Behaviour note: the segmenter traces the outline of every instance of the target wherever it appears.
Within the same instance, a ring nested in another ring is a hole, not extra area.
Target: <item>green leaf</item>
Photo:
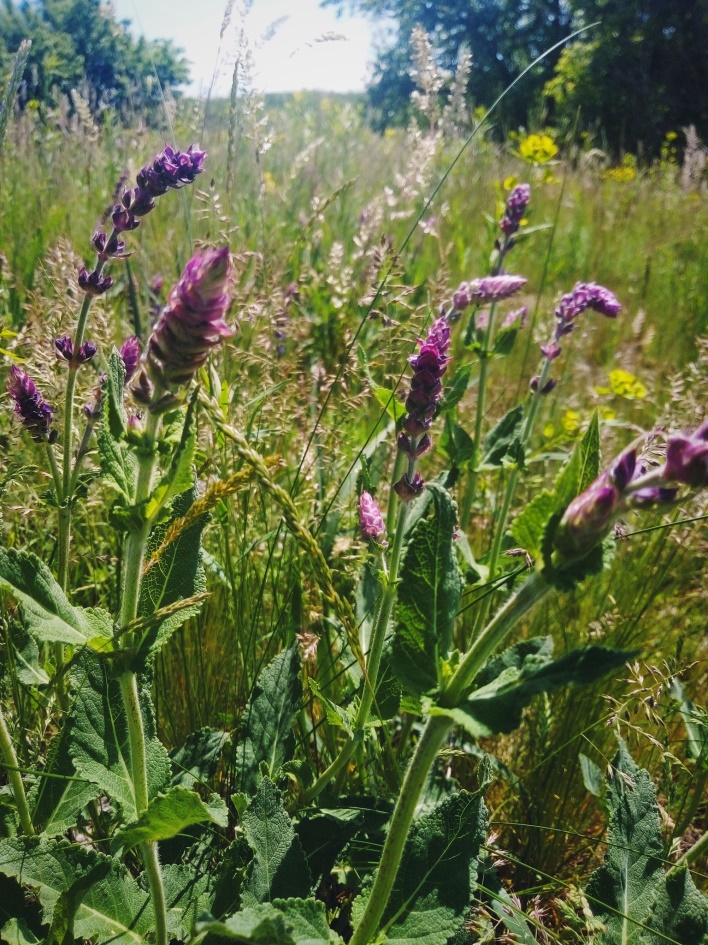
[[[597,797],[601,796],[602,782],[602,773],[600,767],[583,753],[579,753],[579,761],[584,785],[587,791]]]
[[[70,753],[78,774],[93,782],[123,806],[125,819],[136,818],[136,808],[131,771],[129,731],[119,681],[109,676],[104,665],[87,653],[76,675],[76,699],[70,715],[71,723]],[[149,796],[153,799],[164,786],[170,775],[169,759],[166,751],[156,737],[154,715],[147,685],[143,686],[140,694],[145,735]]]
[[[519,907],[513,900],[506,888],[499,879],[495,868],[491,859],[487,856],[482,860],[478,882],[481,892],[491,900],[491,907],[501,922],[512,935],[511,941],[516,945],[537,945],[536,939],[532,933],[523,911]]]
[[[133,451],[124,441],[126,432],[126,413],[124,405],[125,365],[118,351],[114,348],[109,356],[108,369],[103,387],[101,419],[97,429],[97,438],[100,467],[107,481],[117,489],[128,504],[133,501],[137,472],[137,461]]]
[[[468,468],[474,459],[475,455],[473,440],[463,427],[455,422],[448,415],[438,446],[441,452],[448,457],[451,463],[458,468]]]
[[[504,465],[506,461],[511,460],[519,465],[523,464],[523,451],[520,447],[520,441],[519,437],[524,417],[524,404],[519,404],[506,413],[489,432],[484,440],[484,454],[480,467],[484,469],[498,468]]]
[[[58,902],[84,877],[91,876],[98,866],[108,865],[110,872],[86,890],[76,912],[74,923],[74,933],[77,938],[88,939],[96,937],[100,941],[115,943],[141,945],[154,929],[154,919],[148,893],[141,889],[136,881],[117,863],[104,856],[84,849],[76,844],[69,844],[32,837],[0,841],[0,871],[37,890],[38,898],[43,911],[43,921],[51,924]]]
[[[59,732],[51,741],[45,767],[29,794],[28,799],[36,831],[50,837],[60,836],[76,825],[79,812],[99,794],[99,788],[93,783],[78,776],[70,754],[71,742],[71,715],[64,723]]]
[[[18,640],[14,652],[14,671],[19,682],[23,685],[29,687],[37,687],[49,684],[49,676],[39,663],[39,648],[32,636],[26,635],[24,640]]]
[[[451,386],[445,389],[445,391],[437,409],[437,415],[453,410],[460,401],[468,389],[471,373],[472,366],[469,364],[463,364],[457,368],[451,382]]]
[[[404,406],[396,397],[395,392],[387,388],[379,386],[372,386],[372,392],[377,401],[385,410],[389,417],[397,423],[405,415],[406,411]]]
[[[145,507],[145,518],[151,521],[167,503],[173,499],[176,495],[187,492],[193,488],[193,465],[196,442],[196,410],[198,391],[195,391],[190,400],[182,428],[180,440],[170,462],[169,468],[153,491]]]
[[[514,521],[510,530],[515,542],[522,547],[534,558],[540,559],[543,555],[544,543],[553,537],[546,534],[550,526],[556,526],[562,514],[573,499],[590,485],[599,474],[600,451],[599,446],[599,425],[596,411],[584,436],[576,445],[570,458],[560,472],[552,492],[544,491],[535,496]]]
[[[408,837],[394,885],[383,915],[381,927],[387,945],[444,945],[459,928],[470,907],[476,873],[476,862],[487,831],[487,815],[481,795],[461,791],[440,803],[432,810],[415,821]],[[366,891],[356,903],[357,916],[361,915],[369,895]]]
[[[708,898],[697,890],[686,869],[667,872],[663,868],[664,848],[661,831],[661,819],[654,788],[647,772],[639,768],[629,754],[624,743],[620,741],[620,748],[613,762],[613,773],[607,785],[610,822],[604,863],[591,877],[587,886],[587,894],[593,913],[603,921],[605,928],[598,937],[598,945],[664,945],[668,941],[682,945],[699,945],[708,935]]]
[[[192,788],[198,783],[204,784],[215,774],[221,754],[231,738],[230,733],[207,727],[203,728],[189,735],[185,743],[181,748],[173,750],[170,754],[173,769],[172,786]]]
[[[311,899],[306,900],[291,898],[244,909],[222,921],[206,918],[199,923],[196,932],[201,933],[210,932],[222,938],[250,945],[328,945],[342,940],[337,936],[333,936],[328,927],[324,903]]]
[[[8,945],[42,945],[41,940],[36,937],[23,919],[18,919],[12,918],[0,930],[0,940]]]
[[[328,945],[332,942],[341,941],[338,936],[331,936],[327,920],[326,906],[323,902],[312,899],[289,898],[274,900],[273,905],[283,912],[295,945]]]
[[[687,733],[687,750],[690,758],[697,763],[700,768],[708,769],[708,715],[703,707],[696,706],[686,697],[683,687],[678,679],[673,679],[671,685],[671,697],[678,702],[680,713]]]
[[[271,781],[264,777],[242,820],[245,835],[254,855],[242,897],[243,905],[250,906],[280,898],[306,896],[310,890],[311,878],[307,861],[290,819],[283,807],[280,795]]]
[[[268,776],[273,778],[284,762],[292,757],[294,746],[292,726],[302,705],[302,685],[298,647],[294,644],[274,658],[260,674],[242,719],[240,743],[235,747],[235,755],[238,772],[237,788],[251,794],[256,790],[261,763],[265,763]]]
[[[537,649],[524,652],[518,646],[507,652],[518,656],[493,680],[477,689],[458,707],[449,709],[432,706],[430,712],[434,715],[445,715],[464,727],[473,737],[480,738],[514,731],[520,724],[523,711],[537,694],[553,691],[568,684],[587,684],[621,665],[634,655],[633,651],[624,651],[593,646],[576,650],[556,660],[550,659],[549,637],[526,643],[538,643]]]
[[[324,695],[320,687],[314,679],[310,678],[308,682],[309,687],[313,694],[323,705],[328,723],[333,726],[343,728],[350,736],[353,732],[353,728],[354,718],[356,711],[351,705],[347,708],[338,705]]]
[[[209,889],[210,877],[208,872],[199,872],[188,864],[166,864],[162,867],[165,892],[168,909],[168,928],[171,938],[184,942],[191,939],[198,919],[208,907],[211,896]]]
[[[212,795],[209,804],[205,803],[197,793],[182,787],[173,787],[165,794],[157,795],[135,823],[129,824],[117,834],[112,843],[113,850],[129,850],[143,843],[165,840],[176,836],[188,827],[196,824],[210,822],[225,828],[228,824],[228,812],[224,801],[217,795]]]
[[[98,650],[109,648],[113,637],[111,617],[103,611],[82,609],[71,605],[48,568],[33,554],[0,547],[0,589],[8,592],[19,604],[23,622],[28,632],[37,640],[45,642],[60,642],[75,646],[88,645]]]
[[[405,688],[418,695],[438,688],[440,664],[448,655],[452,640],[452,633],[462,586],[462,579],[453,546],[453,536],[456,523],[456,506],[445,489],[435,483],[429,483],[427,490],[431,500],[424,516],[420,518],[410,534],[401,568],[392,654],[393,671]]]
[[[155,563],[147,569],[142,582],[138,607],[138,617],[149,618],[158,610],[206,591],[206,582],[200,558],[202,532],[207,522],[207,515],[202,515],[181,533],[166,549]],[[139,671],[152,660],[173,633],[189,619],[197,615],[201,608],[201,603],[195,603],[159,620],[153,621],[140,642],[134,668]],[[192,489],[176,497],[173,502],[173,514],[171,520],[153,528],[147,544],[146,557],[148,561],[161,545],[167,531],[173,521],[186,515],[196,498],[196,489]]]
[[[68,889],[61,893],[54,907],[51,925],[47,939],[48,945],[73,945],[75,938],[75,921],[80,904],[92,886],[107,875],[110,871],[110,860],[104,859],[87,872],[79,877],[70,885]]]

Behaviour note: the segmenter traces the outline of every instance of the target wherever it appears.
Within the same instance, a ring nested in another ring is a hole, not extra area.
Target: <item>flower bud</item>
[[[7,384],[7,388],[14,403],[14,411],[35,442],[53,442],[57,432],[50,430],[54,412],[54,408],[47,404],[34,382],[28,374],[16,366],[12,366]]]
[[[606,317],[613,318],[621,312],[621,305],[613,293],[604,287],[595,283],[576,283],[572,291],[562,297],[555,311],[556,321],[556,340],[572,331],[577,317],[589,308]]]
[[[125,381],[126,385],[134,375],[141,357],[142,347],[139,339],[136,335],[132,335],[124,341],[119,352],[125,368]]]
[[[386,528],[380,508],[378,504],[371,494],[367,491],[363,491],[360,497],[359,504],[359,525],[362,533],[365,538],[370,539],[381,545],[385,545]]]
[[[666,463],[664,469],[664,478],[669,481],[684,483],[695,488],[708,487],[708,421],[704,421],[693,434],[682,434],[670,436],[667,442]]]
[[[456,310],[460,311],[474,303],[478,305],[501,301],[512,296],[522,288],[528,280],[524,277],[509,275],[498,275],[496,276],[489,276],[462,283],[454,293],[453,302]]]
[[[96,296],[103,294],[112,286],[114,281],[111,276],[102,277],[96,269],[89,274],[85,267],[81,267],[78,276],[78,285],[87,295]]]
[[[421,494],[425,486],[425,483],[420,473],[416,472],[410,478],[407,473],[403,475],[399,481],[394,484],[393,488],[403,503],[408,503]]]

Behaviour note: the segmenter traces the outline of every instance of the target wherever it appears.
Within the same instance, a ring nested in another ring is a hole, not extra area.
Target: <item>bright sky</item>
[[[214,95],[227,95],[230,88],[238,36],[243,22],[253,51],[255,66],[255,87],[258,92],[294,91],[304,89],[320,89],[328,91],[358,91],[364,89],[368,66],[372,59],[373,26],[365,18],[348,15],[338,18],[332,8],[321,9],[317,0],[254,0],[244,20],[239,17],[238,8],[243,6],[243,0],[234,2],[231,23],[220,42],[219,36],[228,0],[139,0],[111,0],[118,19],[131,19],[134,33],[150,39],[167,38],[183,49],[191,64],[192,93],[207,92],[218,64]],[[271,38],[265,38],[273,25],[277,26]],[[341,38],[321,41],[329,34]]]

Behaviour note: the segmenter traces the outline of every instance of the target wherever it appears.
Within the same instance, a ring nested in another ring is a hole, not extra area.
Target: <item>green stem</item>
[[[399,795],[389,827],[381,858],[364,913],[354,932],[350,945],[368,945],[377,938],[380,923],[394,884],[412,821],[425,783],[436,756],[452,724],[451,720],[443,716],[435,716],[429,718],[411,761]]]
[[[501,644],[523,616],[550,591],[551,587],[539,573],[533,573],[519,589],[504,605],[476,639],[462,660],[445,689],[440,700],[441,705],[451,707],[457,705],[464,694],[495,649]]]
[[[120,675],[119,681],[128,724],[131,762],[131,775],[137,815],[142,814],[148,807],[149,797],[145,733],[136,673],[129,670]],[[121,608],[121,626],[125,626],[135,619],[137,614],[145,550],[150,524],[146,521],[141,528],[129,534],[126,543],[123,590]],[[155,919],[155,945],[167,945],[168,941],[165,893],[157,845],[153,842],[140,844],[139,851],[148,881]],[[156,461],[154,446],[160,417],[149,412],[146,424],[144,450],[138,461],[138,473],[135,492],[135,503],[139,504],[149,497]]]
[[[11,790],[17,807],[23,832],[30,836],[35,834],[28,803],[22,779],[19,770],[18,761],[3,712],[0,709],[0,756],[6,767]]]
[[[370,646],[367,656],[363,692],[351,734],[332,763],[301,797],[301,803],[309,803],[318,795],[329,782],[345,769],[357,746],[362,743],[365,729],[375,697],[381,659],[387,630],[397,595],[398,575],[402,553],[405,528],[409,507],[408,503],[400,503],[396,532],[391,551],[388,574],[385,578],[385,585],[379,601],[372,629]],[[410,460],[408,466],[408,473],[411,478],[415,468],[415,460]]]
[[[363,916],[354,933],[349,945],[367,945],[378,938],[380,922],[392,891],[412,821],[425,783],[436,756],[453,724],[451,719],[444,716],[428,717],[423,733],[414,753],[392,816],[381,858]],[[528,611],[536,603],[549,591],[550,587],[540,575],[532,575],[495,617],[463,659],[439,700],[441,706],[452,707],[457,704],[488,658]]]
[[[705,855],[708,855],[708,831],[706,831],[693,846],[686,851],[671,869],[667,877],[676,873],[681,869],[687,867],[691,864]]]

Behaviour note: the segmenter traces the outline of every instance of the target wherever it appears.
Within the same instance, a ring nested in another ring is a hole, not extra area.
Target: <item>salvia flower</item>
[[[90,274],[85,267],[81,267],[79,271],[78,280],[79,287],[87,294],[93,296],[97,296],[105,293],[112,286],[114,281],[111,276],[102,276],[98,270],[94,270]]]
[[[595,283],[576,283],[572,291],[563,296],[555,309],[556,325],[556,340],[572,331],[577,317],[589,308],[606,317],[615,318],[621,311],[621,305],[614,294],[606,288]]]
[[[664,475],[667,480],[686,484],[695,488],[708,486],[708,420],[703,422],[693,434],[681,434],[670,436],[667,441],[666,462],[664,469]]]
[[[504,215],[500,221],[499,226],[505,236],[509,237],[514,235],[518,230],[530,201],[531,195],[531,191],[530,184],[518,184],[512,191],[507,199]]]
[[[89,362],[97,354],[98,346],[93,342],[88,341],[81,344],[75,356],[74,351],[73,340],[67,335],[54,339],[55,351],[58,357],[69,362],[75,362],[77,365]]]
[[[461,283],[453,297],[453,304],[456,311],[461,311],[473,304],[480,305],[499,301],[509,298],[519,291],[528,282],[525,277],[503,274],[494,276],[488,276]]]
[[[425,483],[420,473],[416,472],[410,477],[406,472],[402,477],[393,487],[400,500],[407,504],[420,495],[424,489]]]
[[[125,252],[126,245],[124,240],[120,240],[116,232],[109,237],[103,229],[97,229],[94,234],[92,239],[92,243],[101,261],[105,261],[110,258],[126,258],[133,254]]]
[[[153,162],[144,166],[137,175],[137,185],[145,195],[152,198],[158,197],[166,193],[168,189],[176,189],[193,182],[198,174],[202,172],[206,151],[200,150],[198,144],[192,144],[186,152],[177,151],[168,146],[156,156]]]
[[[198,251],[186,266],[181,277],[174,287],[149,339],[143,361],[143,368],[134,386],[134,392],[144,393],[150,389],[150,383],[145,384],[145,373],[149,382],[165,390],[175,389],[186,386],[206,361],[212,349],[233,332],[223,319],[229,303],[228,282],[230,271],[230,257],[228,247],[209,248]]]
[[[142,351],[142,346],[138,336],[132,335],[126,339],[121,347],[119,352],[125,368],[125,381],[126,385],[134,375],[139,363]]]
[[[434,322],[425,340],[418,342],[420,348],[419,353],[409,359],[414,371],[409,394],[405,403],[407,414],[403,421],[403,427],[406,432],[416,437],[426,432],[430,426],[442,392],[442,377],[450,360],[447,356],[450,344],[450,328],[445,318],[441,317]]]
[[[17,366],[12,366],[7,384],[7,388],[14,403],[14,411],[18,416],[25,428],[36,442],[53,441],[57,432],[51,430],[54,410],[44,399],[30,376]]]
[[[385,540],[386,528],[380,508],[374,497],[367,491],[363,491],[360,497],[359,504],[359,526],[364,537],[373,541],[382,546],[386,544]]]

